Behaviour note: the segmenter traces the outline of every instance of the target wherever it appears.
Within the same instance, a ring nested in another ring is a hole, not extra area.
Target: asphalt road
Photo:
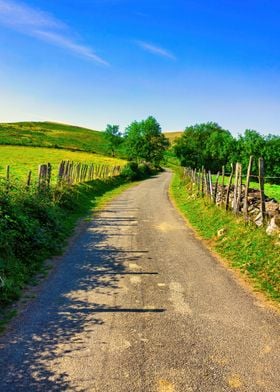
[[[280,392],[279,353],[280,317],[239,284],[232,272],[224,268],[195,237],[169,201],[167,194],[171,173],[164,173],[125,192],[105,208],[98,218],[89,223],[88,227],[70,247],[56,270],[42,286],[37,296],[12,323],[7,333],[0,338],[0,391],[86,391],[109,392],[220,392],[225,391]]]

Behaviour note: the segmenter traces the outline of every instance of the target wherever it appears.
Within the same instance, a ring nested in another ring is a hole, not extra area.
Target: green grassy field
[[[59,163],[63,160],[85,163],[104,164],[112,166],[116,165],[125,166],[126,161],[97,154],[87,153],[89,152],[72,151],[60,149],[18,146],[0,146],[0,176],[5,176],[6,166],[10,165],[11,178],[22,179],[26,179],[27,175],[30,169],[36,176],[39,164],[50,163],[52,164],[54,173],[57,173]]]
[[[63,124],[47,122],[20,122],[18,123],[0,123],[0,145],[16,145],[48,147],[57,148],[61,148],[73,150],[79,150],[104,154],[108,153],[107,148],[107,143],[104,136],[104,132],[100,132],[80,127]]]

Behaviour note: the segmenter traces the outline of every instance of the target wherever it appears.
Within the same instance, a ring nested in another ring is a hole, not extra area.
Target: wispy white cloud
[[[142,41],[135,41],[137,45],[146,51],[155,55],[156,55],[167,58],[172,60],[176,60],[176,57],[169,51],[161,47],[156,46],[150,43],[149,43]]]
[[[94,53],[92,49],[86,46],[81,45],[76,43],[70,39],[55,32],[51,32],[42,30],[33,30],[33,35],[47,42],[52,44],[69,50],[77,54],[92,60],[98,63],[105,65],[109,65],[109,63]]]
[[[33,36],[48,43],[65,49],[75,54],[91,60],[102,65],[109,65],[107,61],[98,56],[90,47],[78,43],[69,35],[70,28],[65,23],[46,12],[38,9],[33,8],[23,3],[10,0],[0,0],[0,24],[1,24],[18,31],[24,34]]]
[[[8,0],[0,0],[0,23],[19,29],[25,29],[23,28],[31,29],[32,27],[51,28],[60,28],[65,26],[63,23],[44,11],[34,9],[27,5]]]

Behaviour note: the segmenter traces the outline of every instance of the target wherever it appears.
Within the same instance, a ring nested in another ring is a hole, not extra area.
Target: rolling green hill
[[[13,145],[37,147],[62,148],[77,151],[84,151],[102,154],[106,154],[106,146],[107,144],[104,136],[104,132],[100,132],[81,127],[49,122],[19,122],[17,123],[0,123],[0,145]]]

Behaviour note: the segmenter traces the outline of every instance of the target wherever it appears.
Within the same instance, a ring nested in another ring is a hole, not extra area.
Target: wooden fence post
[[[238,211],[238,198],[239,184],[240,168],[240,164],[238,163],[236,163],[235,170],[235,179],[234,190],[233,205],[233,209],[234,213],[237,213]]]
[[[234,172],[233,169],[234,171],[233,166],[233,164],[231,164],[231,172],[229,180],[228,187],[226,195],[225,209],[228,210],[229,208],[229,199],[231,186]]]
[[[247,221],[248,219],[248,196],[250,181],[251,169],[252,171],[253,156],[250,156],[249,162],[247,170],[247,173],[245,187],[244,201],[243,208],[244,219]]]
[[[30,170],[27,177],[27,181],[26,184],[27,188],[29,188],[31,184],[31,181],[32,171]]]
[[[217,195],[218,185],[219,178],[220,174],[220,172],[218,172],[217,175],[215,185],[213,197],[213,202],[216,204]]]
[[[76,182],[79,183],[80,181],[81,166],[81,163],[78,163],[77,167],[76,171],[77,169],[76,178]]]
[[[42,170],[42,165],[39,165],[38,168],[38,189],[40,189],[41,185]]]
[[[239,213],[241,200],[242,188],[242,166],[239,162],[238,169],[238,180],[237,191],[236,208],[236,213]]]
[[[201,196],[204,197],[204,168],[202,165],[201,174]]]
[[[213,192],[212,179],[211,171],[209,169],[208,173],[209,185],[209,191],[210,197],[212,200],[213,196]]]
[[[59,165],[58,174],[58,184],[61,184],[63,180],[64,175],[65,161],[61,161]]]
[[[265,203],[264,186],[264,162],[263,158],[259,158],[258,164],[259,170],[259,177],[260,195],[260,200],[261,202],[260,209],[262,217],[262,223],[264,222],[266,213]]]
[[[70,161],[66,161],[65,169],[64,174],[64,181],[68,183],[69,169]]]
[[[224,184],[225,170],[225,166],[222,166],[222,177],[221,192],[221,204],[222,206],[224,202],[223,198],[224,200]]]
[[[6,167],[6,191],[9,192],[10,188],[10,167],[8,164]]]
[[[189,177],[190,181],[190,191],[192,194],[193,186],[193,169],[191,169]]]
[[[47,185],[47,184],[48,166],[45,164],[41,165],[39,165],[38,170],[38,189],[41,190],[45,190]]]
[[[50,187],[51,179],[52,171],[52,167],[50,163],[48,163],[47,166],[47,186]]]
[[[197,175],[197,181],[196,179],[197,185],[197,193],[199,196],[200,190],[200,170],[198,170]]]
[[[8,164],[6,167],[6,179],[8,183],[10,180],[10,167]]]

